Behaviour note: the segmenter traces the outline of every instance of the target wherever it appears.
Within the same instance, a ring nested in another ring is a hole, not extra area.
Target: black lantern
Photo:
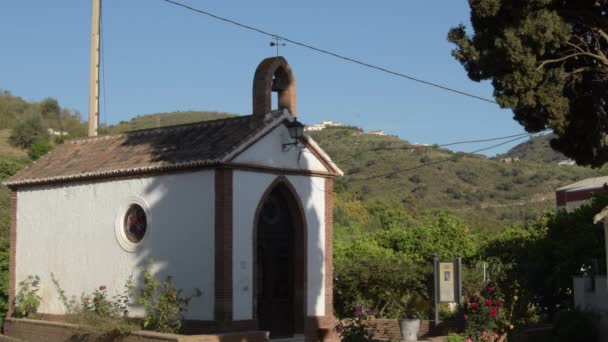
[[[289,150],[292,146],[296,146],[300,142],[299,141],[303,136],[304,128],[304,124],[300,123],[295,117],[294,120],[286,124],[290,137],[295,141],[292,143],[283,144],[283,149],[284,151]]]

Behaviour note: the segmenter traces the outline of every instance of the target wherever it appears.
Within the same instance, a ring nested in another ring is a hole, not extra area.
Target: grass
[[[9,138],[11,134],[12,129],[0,129],[0,156],[17,157],[27,157],[27,151],[13,146],[9,142]]]

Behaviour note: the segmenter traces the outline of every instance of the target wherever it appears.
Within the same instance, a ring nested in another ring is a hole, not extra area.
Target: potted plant
[[[402,307],[401,318],[398,319],[402,341],[418,341],[421,320],[425,315],[429,308],[429,303],[420,295],[416,293],[411,293],[403,296],[401,300]]]

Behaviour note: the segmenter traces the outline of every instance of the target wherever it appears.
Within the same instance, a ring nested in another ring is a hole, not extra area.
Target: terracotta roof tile
[[[19,172],[3,184],[10,186],[33,184],[39,184],[55,181],[81,179],[110,175],[137,173],[144,171],[155,171],[168,170],[220,163],[222,159],[265,128],[282,121],[288,115],[281,111],[273,111],[262,118],[251,115],[182,125],[135,131],[122,134],[102,136],[68,141],[58,146],[39,160]]]

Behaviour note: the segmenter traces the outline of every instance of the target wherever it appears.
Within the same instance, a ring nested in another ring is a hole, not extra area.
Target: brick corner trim
[[[226,168],[217,168],[215,171],[215,289],[214,316],[215,320],[219,322],[228,323],[232,321],[233,298],[232,289],[232,282],[233,216],[233,170]]]
[[[16,291],[16,265],[17,221],[17,192],[12,189],[10,197],[10,219],[9,242],[10,246],[9,251],[9,289],[8,293],[9,305],[7,315],[7,317],[11,317],[14,311]]]

